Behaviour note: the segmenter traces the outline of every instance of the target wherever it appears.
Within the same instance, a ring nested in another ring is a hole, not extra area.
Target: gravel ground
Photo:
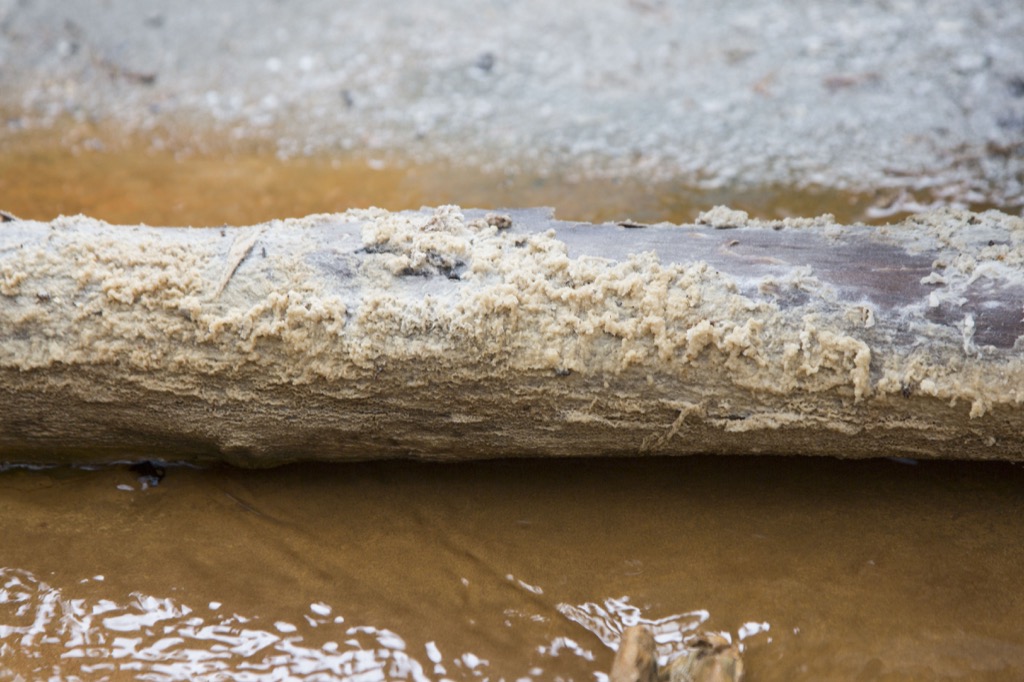
[[[901,209],[921,201],[992,203],[1018,211],[1024,200],[1024,9],[1019,0],[738,1],[646,0],[433,0],[414,4],[401,0],[285,0],[178,3],[158,0],[0,0],[0,86],[8,136],[21,129],[56,125],[68,119],[109,122],[134,133],[178,127],[201,131],[207,143],[228,145],[254,139],[272,141],[280,155],[352,152],[375,158],[449,162],[493,171],[559,173],[584,177],[649,177],[706,189],[775,185],[866,191],[907,189]]]

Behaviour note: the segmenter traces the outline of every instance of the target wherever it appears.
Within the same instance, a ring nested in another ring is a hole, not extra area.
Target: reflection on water
[[[427,641],[420,651],[408,651],[406,642],[398,633],[368,625],[351,625],[328,604],[313,601],[297,623],[277,619],[269,628],[258,619],[224,611],[216,600],[203,607],[186,605],[170,598],[134,593],[123,604],[104,597],[71,598],[24,569],[0,568],[0,657],[12,672],[61,678],[132,672],[151,680],[192,680],[200,676],[227,675],[239,680],[340,679],[362,682],[385,680],[429,680],[433,676],[462,679],[488,677],[489,662],[467,651],[446,660],[435,641]],[[650,620],[624,597],[605,600],[604,604],[557,605],[562,615],[598,636],[611,651],[616,649],[623,629],[641,622],[650,626],[659,645],[662,663],[680,650],[709,616],[707,610]],[[565,653],[593,663],[595,654],[568,636],[557,636],[536,651],[554,659]],[[301,631],[323,627],[331,639],[310,647]],[[94,583],[92,592],[103,594],[104,575],[79,580],[80,584]],[[768,628],[767,624],[741,627],[741,638]],[[543,675],[544,669],[536,666],[520,679]],[[539,594],[541,589],[516,581]]]
[[[298,624],[279,619],[267,628],[257,619],[223,611],[220,601],[193,607],[169,599],[134,592],[124,604],[103,597],[71,598],[23,569],[0,568],[0,657],[13,672],[62,678],[131,672],[150,680],[188,680],[220,673],[239,680],[338,679],[365,682],[384,680],[428,680],[433,676],[464,678],[487,677],[490,663],[467,651],[446,660],[435,641],[428,641],[419,652],[410,652],[400,634],[370,625],[351,625],[328,604],[312,602]],[[559,604],[558,611],[599,637],[610,650],[616,650],[623,628],[640,623],[650,625],[660,646],[661,663],[673,656],[709,617],[707,610],[650,620],[624,597],[580,605]],[[536,651],[553,659],[566,652],[593,663],[595,654],[567,636],[557,636]],[[315,646],[306,645],[301,630],[324,627],[332,638]],[[740,628],[741,639],[769,626],[757,624]],[[80,584],[103,583],[105,578],[99,575],[79,580]],[[527,673],[543,676],[543,668],[535,667]]]
[[[43,675],[60,678],[133,672],[150,680],[188,680],[215,674],[241,680],[338,679],[366,682],[381,680],[429,680],[431,676],[467,678],[488,677],[489,662],[468,651],[446,659],[434,641],[428,641],[420,651],[410,651],[398,633],[368,625],[352,626],[327,603],[313,601],[299,623],[276,621],[269,627],[243,614],[223,612],[221,602],[213,601],[205,606],[189,606],[169,598],[135,593],[123,604],[107,598],[71,597],[39,580],[30,570],[0,567],[0,656],[11,669],[26,675]],[[649,620],[626,597],[606,599],[603,604],[558,604],[558,611],[596,635],[611,650],[615,649],[625,628],[639,624],[649,625],[659,646],[660,664],[673,657],[709,618],[708,611],[696,611]],[[552,658],[566,652],[593,663],[595,654],[570,637],[557,636],[537,651]],[[322,628],[331,639],[313,646],[305,645],[303,631]],[[768,629],[768,624],[747,624],[739,629],[740,639]],[[103,575],[81,580],[82,585],[105,582]],[[528,674],[543,676],[543,668],[533,668]]]
[[[663,661],[699,630],[721,632],[742,645],[750,680],[949,679],[1014,679],[1024,676],[1024,592],[1020,588],[1020,566],[1024,564],[1024,469],[1004,464],[857,462],[740,458],[536,461],[441,465],[406,463],[298,466],[262,471],[168,467],[162,481],[127,467],[0,470],[0,678],[19,679],[602,680],[624,627],[642,622],[654,629]]]
[[[219,602],[212,602],[205,608],[194,608],[170,599],[135,593],[126,604],[104,599],[69,598],[25,570],[0,568],[0,653],[6,665],[28,676],[44,675],[63,679],[80,675],[94,678],[105,674],[134,673],[147,680],[187,680],[224,673],[237,680],[338,679],[368,682],[387,679],[424,681],[428,679],[416,654],[407,652],[405,642],[394,632],[365,625],[351,626],[327,604],[313,602],[304,616],[303,628],[327,627],[336,639],[314,646],[305,646],[297,624],[277,620],[269,629],[242,615],[222,613]],[[432,673],[444,675],[446,670],[436,645],[428,645],[420,657],[430,660]],[[479,667],[479,661],[467,653],[453,664],[470,670]],[[103,582],[103,575],[90,580]]]
[[[632,605],[628,596],[617,598],[607,598],[602,604],[586,603],[578,606],[565,604],[559,605],[559,611],[568,619],[579,624],[597,636],[610,650],[616,650],[624,629],[637,624],[646,625],[654,635],[658,653],[658,662],[660,666],[683,652],[684,644],[695,638],[699,627],[709,619],[710,615],[706,610],[701,610],[654,619],[644,617],[640,609]],[[729,633],[722,633],[731,640]]]

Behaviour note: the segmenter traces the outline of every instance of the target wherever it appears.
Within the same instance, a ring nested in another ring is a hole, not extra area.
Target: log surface
[[[0,461],[41,462],[162,459],[266,466],[301,459],[336,460],[393,457],[460,459],[518,456],[639,455],[704,453],[1024,459],[1024,373],[1021,338],[1024,333],[1024,220],[1002,214],[942,211],[887,227],[839,226],[827,217],[762,223],[721,207],[702,215],[695,226],[594,225],[557,221],[547,209],[512,210],[500,216],[451,206],[404,213],[367,210],[223,229],[114,226],[83,217],[5,222],[0,230]]]

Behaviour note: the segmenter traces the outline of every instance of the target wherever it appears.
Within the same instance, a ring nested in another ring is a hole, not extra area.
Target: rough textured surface
[[[265,2],[226,0],[179,6],[156,0],[109,0],[101,5],[45,0],[0,0],[0,65],[8,130],[51,125],[69,117],[83,125],[69,140],[90,148],[101,143],[90,135],[91,125],[104,122],[150,136],[155,147],[173,146],[165,129],[183,127],[182,137],[198,148],[264,139],[284,155],[349,151],[381,158],[451,161],[463,167],[589,176],[670,178],[704,190],[780,184],[881,192],[877,215],[921,209],[921,203],[992,203],[1017,210],[1024,201],[1024,18],[1019,0],[759,1],[574,0],[552,4],[543,0],[435,0],[411,5],[401,0]]]
[[[223,458],[250,466],[298,459],[395,457],[466,458],[531,455],[762,453],[1024,459],[1024,367],[1021,362],[1024,220],[1002,214],[945,211],[884,228],[838,227],[827,217],[764,224],[721,208],[700,217],[708,225],[631,227],[561,223],[539,208],[497,216],[450,206],[416,212],[353,211],[248,227],[204,230],[113,226],[83,217],[5,223],[0,240],[0,449],[5,459]]]

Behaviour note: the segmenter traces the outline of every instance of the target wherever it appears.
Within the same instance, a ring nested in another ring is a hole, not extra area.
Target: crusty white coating
[[[113,226],[82,216],[8,223],[0,234],[0,447],[13,459],[120,458],[154,454],[185,459],[219,458],[256,466],[300,459],[344,459],[401,456],[457,458],[533,455],[736,453],[814,453],[848,456],[900,455],[1021,459],[1024,371],[1013,325],[1021,316],[1024,220],[997,213],[940,212],[883,228],[839,227],[828,218],[769,223],[721,208],[703,215],[696,226],[655,226],[643,229],[563,224],[538,211],[511,212],[512,229],[499,229],[477,212],[446,206],[401,214],[372,209],[239,228],[205,229]],[[895,276],[891,289],[856,274],[881,252],[880,277]],[[799,264],[771,240],[808,247]],[[865,264],[843,262],[844,248],[864,256]]]

